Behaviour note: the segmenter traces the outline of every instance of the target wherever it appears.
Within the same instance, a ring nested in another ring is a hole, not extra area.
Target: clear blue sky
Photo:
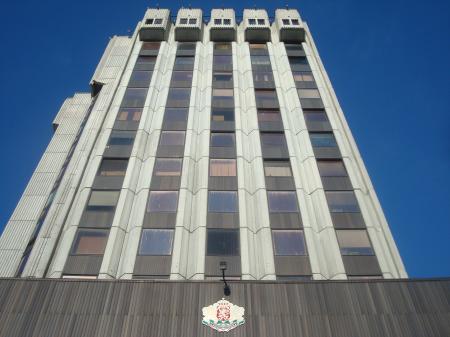
[[[182,4],[203,8],[208,16],[211,6],[221,7],[225,4],[236,9],[239,16],[243,7],[261,6],[267,8],[272,17],[275,7],[283,7],[287,3],[299,9],[304,20],[308,22],[324,63],[357,142],[408,271],[411,277],[450,276],[450,79],[450,1],[407,1],[391,0],[367,1],[305,0],[301,1],[161,1],[161,5],[175,10]],[[88,83],[107,43],[109,36],[127,34],[143,16],[146,7],[157,4],[152,1],[83,0],[69,1],[25,1],[7,1],[2,4],[0,14],[0,34],[2,46],[0,56],[1,142],[3,146],[3,162],[0,168],[0,230],[8,220],[52,134],[51,123],[63,100],[77,91],[89,91]]]

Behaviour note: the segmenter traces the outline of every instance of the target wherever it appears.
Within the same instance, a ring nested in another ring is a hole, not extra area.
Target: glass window
[[[208,202],[208,212],[217,212],[230,213],[237,212],[238,208],[237,201],[237,192],[233,191],[209,191]]]
[[[183,122],[187,121],[188,113],[188,108],[166,108],[164,116],[164,120],[170,122]]]
[[[98,173],[99,176],[125,176],[126,168],[127,168],[128,160],[126,159],[103,159],[100,165],[100,167]]]
[[[118,113],[117,116],[117,120],[120,121],[128,121],[139,122],[142,114],[142,108],[120,108]]]
[[[188,19],[186,18],[180,18],[180,24],[187,24],[188,23]]]
[[[298,91],[299,98],[319,98],[321,97],[318,89],[300,89],[296,90]]]
[[[274,250],[274,254],[277,256],[293,256],[306,255],[306,246],[303,231],[301,230],[272,230],[272,235]]]
[[[220,19],[214,19],[214,24],[219,25],[220,25],[222,20]]]
[[[154,20],[154,24],[158,25],[161,24],[162,24],[163,20],[164,19],[158,18]]]
[[[142,45],[141,49],[144,50],[159,50],[160,46],[160,42],[144,42]]]
[[[197,23],[197,19],[195,18],[190,18],[189,20],[189,24],[196,24]]]
[[[233,76],[231,72],[217,72],[213,73],[213,81],[216,82],[220,81],[221,82],[232,82],[233,78]]]
[[[211,135],[211,139],[210,146],[215,147],[234,147],[235,145],[235,137],[234,133],[224,133],[212,132]]]
[[[274,78],[272,73],[266,72],[254,72],[253,74],[253,78],[255,82],[274,82]]]
[[[283,25],[289,25],[290,24],[290,20],[288,19],[282,19],[282,20]]]
[[[190,98],[190,88],[171,88],[170,87],[166,106],[170,106],[173,103],[179,104],[183,104],[186,108],[187,107],[189,106]]]
[[[353,191],[326,191],[326,196],[330,212],[335,213],[356,213],[360,212],[357,200]]]
[[[258,25],[264,25],[265,24],[265,20],[263,19],[257,19]]]
[[[261,132],[260,134],[262,147],[263,146],[272,147],[272,146],[279,147],[284,147],[286,146],[286,142],[285,138],[284,133],[267,133]]]
[[[212,92],[213,97],[233,97],[233,89],[213,89]]]
[[[250,25],[255,25],[256,23],[256,19],[248,19],[249,26]]]
[[[224,19],[223,21],[224,25],[231,25],[231,19]]]
[[[251,57],[251,61],[252,65],[264,65],[269,66],[271,65],[270,61],[270,57],[269,56],[259,55],[252,55]]]
[[[231,51],[231,44],[229,43],[215,43],[214,45],[214,49],[217,50],[227,50]],[[226,18],[225,20],[227,20]]]
[[[299,212],[296,194],[295,192],[281,191],[283,192],[277,191],[268,191],[267,193],[268,197],[269,211],[277,213],[292,212]]]
[[[264,168],[265,176],[270,177],[291,177],[292,173],[289,161],[266,161],[268,160],[264,161]]]
[[[192,81],[193,75],[192,71],[174,71],[172,75],[172,82],[186,82],[191,83]]]
[[[183,131],[163,131],[162,130],[159,144],[165,146],[180,146],[184,145],[185,137],[185,132]]]
[[[210,176],[214,177],[215,176],[231,176],[235,177],[236,175],[236,160],[234,159],[210,159]]]
[[[152,71],[133,71],[130,78],[128,85],[128,87],[135,87],[140,88],[145,87],[146,89],[149,85],[151,80],[152,75]]]
[[[297,82],[314,82],[314,78],[312,72],[293,72],[294,81]]]
[[[156,62],[156,57],[154,56],[138,56],[134,69],[134,71],[152,71]]]
[[[301,56],[299,57],[289,57],[289,62],[291,66],[300,65],[308,65],[308,62],[306,57],[305,56]]]
[[[187,43],[179,43],[178,45],[178,49],[181,50],[195,50],[196,46],[196,43],[189,43],[185,42]]]
[[[213,60],[214,64],[221,65],[232,65],[232,56],[230,55],[214,55],[214,56]]]
[[[337,144],[334,136],[333,133],[310,133],[310,139],[313,147],[337,147]]]
[[[114,208],[116,205],[119,197],[120,191],[103,191],[93,190],[91,193],[87,206],[88,210],[92,210],[102,208]]]
[[[323,122],[321,123],[329,122],[326,114],[325,111],[321,110],[304,110],[304,115],[306,122]]]
[[[122,106],[125,107],[143,107],[144,105],[147,94],[148,89],[146,88],[127,88],[123,99],[122,102]]]
[[[293,25],[299,25],[299,20],[297,19],[292,19],[291,21]]]
[[[154,174],[156,176],[181,176],[182,163],[182,159],[162,158],[157,158],[155,163]]]
[[[269,107],[278,108],[278,102],[277,95],[275,90],[255,90],[255,93],[256,103],[258,107],[266,107],[268,106],[265,105],[270,105],[267,107]]]
[[[150,191],[147,207],[147,212],[177,212],[178,191]]]
[[[287,51],[302,51],[303,49],[301,45],[299,44],[287,44],[286,42],[285,47]]]
[[[224,108],[217,108],[213,107],[212,109],[211,116],[213,117],[211,117],[213,121],[221,122],[222,121],[234,121],[234,109]]]
[[[279,110],[270,110],[258,109],[258,121],[261,122],[281,122],[282,120]]]
[[[145,24],[153,24],[153,21],[155,20],[151,19],[146,19]]]
[[[185,66],[183,67],[189,66],[193,66],[194,64],[194,60],[195,60],[193,56],[177,56],[175,60],[175,68],[176,70],[177,66]]]
[[[344,164],[341,160],[318,160],[317,163],[321,177],[346,177],[348,176]]]
[[[342,255],[375,255],[373,250],[366,230],[336,230],[336,233],[340,249]]]
[[[237,229],[207,229],[207,256],[234,256],[239,255],[239,233]]]
[[[266,50],[267,48],[266,44],[258,43],[250,43],[249,46],[250,49],[259,50]]]
[[[107,230],[90,230],[86,229],[80,230],[80,228],[77,232],[71,252],[71,254],[82,255],[102,255],[104,252],[107,243],[109,231]]]
[[[129,146],[133,145],[134,142],[135,132],[131,131],[117,131],[113,130],[111,133],[108,143],[108,146]]]
[[[172,250],[174,230],[168,229],[143,229],[142,231],[138,255],[171,255]]]

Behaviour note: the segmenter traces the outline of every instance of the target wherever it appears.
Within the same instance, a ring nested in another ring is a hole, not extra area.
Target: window
[[[260,65],[269,66],[271,65],[270,61],[270,57],[269,56],[259,55],[254,55],[252,56],[251,57],[251,61],[252,65]]]
[[[274,251],[274,255],[279,256],[293,256],[306,255],[306,247],[303,230],[272,230],[272,235]]]
[[[211,139],[210,146],[215,147],[234,147],[235,145],[235,137],[234,133],[224,133],[212,132],[211,135]]]
[[[127,168],[128,160],[126,159],[103,159],[100,166],[98,173],[99,176],[125,176],[126,168]]]
[[[214,50],[229,51],[231,51],[232,47],[230,43],[214,43]],[[226,18],[225,20],[227,20]]]
[[[147,94],[148,89],[146,88],[127,88],[121,105],[124,107],[143,107],[144,105]]]
[[[116,120],[121,121],[128,121],[139,122],[142,114],[142,109],[140,108],[120,108]]]
[[[180,146],[184,145],[185,137],[185,132],[183,131],[163,131],[162,130],[159,144],[163,146]]]
[[[121,131],[113,130],[111,133],[108,143],[108,146],[129,146],[133,145],[134,142],[135,132],[129,131]]]
[[[178,191],[150,191],[147,207],[147,212],[177,212]]]
[[[314,78],[312,72],[293,72],[294,81],[297,82],[314,82]]]
[[[282,19],[282,20],[283,25],[289,25],[290,24],[290,20],[288,19]]]
[[[335,213],[356,213],[360,212],[357,200],[353,191],[326,191],[326,196],[330,212]]]
[[[190,18],[189,20],[189,24],[192,24],[190,25],[195,24],[197,23],[197,19],[195,18]]]
[[[114,210],[117,203],[119,197],[120,191],[102,191],[92,190],[86,209],[88,211]]]
[[[258,109],[258,121],[261,122],[281,122],[282,120],[279,110],[270,110]]]
[[[140,88],[145,87],[145,88],[149,86],[151,80],[152,72],[150,71],[133,71],[130,78],[128,85],[128,87],[133,87]]]
[[[142,45],[141,49],[144,50],[159,50],[160,46],[160,42],[144,42]]]
[[[194,57],[190,56],[186,56],[180,57],[182,56],[177,56],[175,60],[174,70],[181,68],[179,67],[184,67],[182,68],[186,69],[186,67],[193,67],[194,63]]]
[[[336,230],[336,233],[340,249],[342,255],[375,255],[373,250],[366,230]]]
[[[285,138],[284,133],[265,133],[261,132],[260,134],[262,147],[263,146],[270,147],[276,146],[274,147],[286,147],[286,142]]]
[[[207,229],[207,256],[234,256],[239,255],[239,233],[237,229]]]
[[[299,44],[285,44],[285,49],[288,51],[303,51],[303,49],[301,45]]]
[[[183,105],[184,107],[188,107],[189,106],[190,98],[190,88],[170,88],[166,106],[172,106],[172,104]]]
[[[109,231],[107,230],[98,230],[84,229],[82,230],[78,230],[72,247],[71,254],[78,255],[102,255],[104,252],[107,243]]]
[[[188,19],[186,18],[180,18],[180,24],[187,24],[188,23]]]
[[[188,108],[166,108],[164,116],[164,120],[167,122],[183,122],[187,121],[188,115]]]
[[[292,173],[289,161],[266,161],[268,160],[264,161],[264,168],[265,176],[268,177],[291,177]]]
[[[224,108],[217,108],[213,107],[212,110],[211,114],[211,118],[212,120],[217,122],[228,121],[234,121],[234,109]]]
[[[266,44],[258,43],[251,43],[250,45],[249,43],[249,48],[254,50],[266,50],[267,48]]]
[[[266,72],[254,72],[253,74],[253,78],[255,82],[262,82],[269,83],[274,82],[274,78],[272,73]]]
[[[232,73],[228,72],[216,72],[214,73],[213,74],[213,81],[216,82],[232,82],[233,78],[233,77]]]
[[[329,122],[326,112],[322,110],[304,110],[304,115],[306,123],[307,122],[318,122],[325,123]]]
[[[214,64],[219,65],[232,65],[232,56],[230,55],[214,55],[214,56],[213,60]]]
[[[142,231],[138,255],[171,255],[173,242],[174,231],[170,229],[143,229]]]
[[[271,212],[280,213],[299,212],[296,194],[295,192],[291,192],[283,191],[282,192],[276,191],[267,191],[268,198],[269,210]]]
[[[288,57],[290,65],[292,66],[301,65],[308,65],[308,62],[306,57],[302,56],[298,57]]]
[[[178,45],[178,49],[181,50],[195,50],[196,46],[196,43],[179,43]]]
[[[236,175],[236,160],[234,159],[210,159],[210,176],[213,177],[222,176],[235,177]]]
[[[347,177],[348,175],[343,162],[340,160],[318,160],[317,163],[321,177]]]
[[[319,98],[321,97],[318,89],[298,89],[297,91],[300,99],[304,99]]]
[[[213,97],[221,98],[224,97],[228,98],[229,97],[233,97],[233,89],[213,89],[212,92]]]
[[[278,101],[277,97],[276,92],[275,90],[255,90],[255,94],[257,107],[262,108],[278,108]]]
[[[180,87],[182,86],[186,86],[190,87],[192,83],[193,74],[192,71],[174,71],[172,75],[171,84],[171,86],[176,86]],[[185,85],[180,85],[179,81],[183,83],[180,83]]]
[[[256,25],[256,19],[248,19],[249,26],[250,25]]]
[[[230,213],[237,212],[238,208],[237,201],[237,192],[231,191],[209,191],[208,202],[208,211],[213,212]]]
[[[293,19],[291,20],[292,24],[293,25],[299,25],[299,20],[297,19]]]
[[[154,24],[157,25],[159,25],[163,23],[163,19],[159,18],[157,18],[154,20]]]
[[[263,19],[257,19],[258,25],[264,25],[265,24],[265,20]]]
[[[156,62],[156,57],[154,56],[138,56],[135,66],[133,70],[136,71],[152,71]]]
[[[219,25],[223,22],[222,21],[221,19],[214,19],[214,24]]]
[[[231,19],[223,19],[223,24],[226,25],[231,25]]]
[[[337,144],[334,136],[333,133],[310,133],[310,139],[313,147],[319,147],[317,148],[324,147],[337,147]]]
[[[151,19],[146,19],[145,24],[151,24],[149,25],[153,24],[153,21],[155,20]]]
[[[180,176],[181,174],[182,163],[182,159],[162,158],[157,158],[155,164],[154,171],[154,175],[157,176]]]

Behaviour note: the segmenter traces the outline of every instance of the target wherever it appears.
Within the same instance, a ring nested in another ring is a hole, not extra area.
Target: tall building
[[[196,280],[220,276],[219,261],[226,261],[232,277],[252,280],[295,279],[406,278],[405,270],[367,172],[307,27],[296,10],[278,9],[272,24],[265,10],[245,10],[239,26],[233,9],[213,9],[208,23],[204,22],[201,9],[180,9],[174,23],[168,9],[149,9],[132,37],[112,37],[91,81],[92,93],[77,93],[65,101],[53,122],[55,133],[7,225],[0,242],[1,275],[26,277],[161,278]]]
[[[389,283],[384,279],[405,279],[407,275],[370,179],[306,24],[294,9],[278,9],[271,20],[265,10],[245,9],[239,24],[233,9],[213,9],[208,21],[204,21],[202,10],[182,8],[174,19],[168,9],[148,9],[132,36],[116,36],[111,38],[92,78],[90,93],[78,93],[64,102],[53,123],[55,133],[0,239],[0,277],[77,279],[73,281],[42,280],[38,288],[54,281],[53,295],[58,287],[72,287],[79,301],[88,301],[91,296],[100,304],[117,295],[103,293],[107,287],[145,287],[153,295],[147,299],[155,312],[145,311],[149,315],[162,315],[168,298],[181,303],[184,321],[197,306],[214,302],[203,292],[217,293],[223,271],[231,282],[235,302],[244,296],[246,310],[256,310],[257,300],[247,294],[254,291],[257,298],[271,291],[273,310],[284,310],[281,302],[306,291],[305,304],[326,291],[325,301],[346,296],[358,297],[358,285],[364,285],[366,306],[373,297],[387,301],[391,296],[390,288],[410,285],[404,296],[396,302],[400,307],[414,297],[415,283]],[[209,335],[203,330],[190,330],[188,321],[171,330],[147,325],[156,335]],[[337,336],[338,324],[322,324],[316,316],[318,329],[307,336]],[[81,335],[100,335],[98,325],[76,322]],[[60,322],[59,333],[40,325],[42,336],[76,334]],[[266,335],[281,336],[304,330],[279,330],[281,323],[272,323]],[[0,281],[0,288],[17,284],[29,290],[33,281],[12,279]],[[340,304],[344,310],[352,311],[358,327],[373,324],[357,317],[348,299]],[[59,294],[69,310],[76,310],[67,289]],[[122,318],[119,336],[139,336],[128,331]],[[433,296],[438,297],[449,282],[437,283]],[[26,336],[29,328],[18,315],[15,320]],[[149,293],[133,290],[130,294],[132,302]],[[259,328],[246,326],[244,335],[258,335]],[[429,327],[416,314],[418,331]],[[390,326],[380,327],[375,323],[380,334],[396,330]],[[157,281],[124,282],[119,279],[152,279]],[[374,285],[382,288],[381,295],[370,295]],[[79,279],[109,279],[115,282],[83,281]],[[192,296],[195,308],[190,310],[186,297]],[[438,329],[447,330],[437,314]],[[93,319],[115,321],[112,315]],[[318,280],[348,280],[344,282],[324,282]],[[286,310],[295,310],[295,299]],[[284,318],[282,324],[298,325]],[[50,315],[36,320],[56,319]],[[115,335],[105,327],[105,335]],[[267,315],[268,325],[275,318]]]

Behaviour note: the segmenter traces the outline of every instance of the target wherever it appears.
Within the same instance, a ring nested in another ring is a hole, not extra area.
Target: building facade
[[[367,172],[307,26],[295,9],[278,9],[272,21],[265,10],[246,9],[239,24],[233,9],[213,9],[206,23],[201,9],[180,9],[174,20],[168,9],[148,9],[131,37],[115,36],[110,40],[91,81],[92,93],[78,93],[65,101],[53,122],[55,133],[0,239],[0,277],[52,278],[209,280],[221,277],[220,262],[227,262],[227,277],[239,280],[334,280],[407,278],[406,272]]]

